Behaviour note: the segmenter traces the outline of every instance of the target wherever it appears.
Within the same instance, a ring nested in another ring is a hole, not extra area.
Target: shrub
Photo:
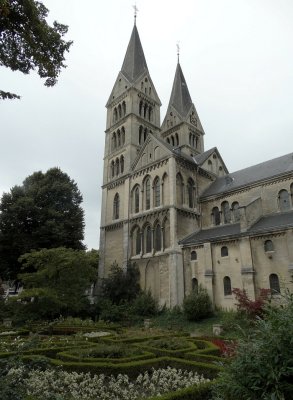
[[[136,298],[133,303],[133,309],[134,313],[140,316],[151,316],[155,315],[158,311],[158,306],[156,301],[152,296],[151,292],[149,291],[142,291]]]
[[[236,398],[240,400],[274,399],[277,400],[292,399],[292,393],[293,347],[292,343],[293,331],[293,295],[288,297],[286,304],[277,308],[270,306],[266,311],[264,319],[258,319],[251,333],[239,342],[236,352],[236,356],[221,374],[219,381],[215,388],[215,395],[217,399],[231,400]]]
[[[249,318],[254,319],[257,317],[262,317],[264,313],[265,307],[267,303],[269,298],[269,294],[271,293],[270,289],[261,289],[258,297],[254,301],[249,298],[245,290],[243,290],[236,288],[231,291],[235,296],[237,303],[236,302],[237,310],[241,313],[246,314]]]
[[[208,294],[206,290],[200,287],[198,292],[194,291],[185,298],[183,304],[183,309],[186,316],[188,320],[193,321],[197,321],[204,318],[209,317],[212,313],[212,304]]]

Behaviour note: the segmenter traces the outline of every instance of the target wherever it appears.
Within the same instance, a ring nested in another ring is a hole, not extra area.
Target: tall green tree
[[[69,51],[72,41],[64,41],[63,36],[67,33],[68,27],[55,21],[51,27],[47,22],[48,10],[43,3],[33,0],[0,0],[0,66],[4,66],[9,68],[14,71],[19,71],[27,75],[31,70],[36,70],[39,76],[46,79],[45,86],[54,86],[60,73],[62,68],[66,67],[65,62],[65,53]],[[0,90],[0,99],[9,99],[20,98],[18,95]]]
[[[95,281],[97,277],[98,261],[98,252],[94,250],[88,252],[80,250],[75,250],[61,247],[53,249],[45,249],[24,254],[19,258],[23,266],[21,270],[33,272],[25,272],[19,275],[24,284],[24,289],[20,296],[22,298],[34,298],[33,304],[29,303],[27,308],[39,318],[45,317],[46,318],[54,317],[59,314],[68,315],[75,315],[82,311],[87,310],[89,306],[89,301],[86,292]]]
[[[84,249],[83,241],[84,229],[84,213],[81,207],[82,196],[75,182],[65,173],[58,168],[53,168],[44,173],[40,171],[33,174],[25,179],[22,186],[14,186],[9,193],[3,193],[0,204],[0,277],[5,278],[15,278],[19,271],[20,265],[17,258],[33,249],[64,247],[76,249]]]

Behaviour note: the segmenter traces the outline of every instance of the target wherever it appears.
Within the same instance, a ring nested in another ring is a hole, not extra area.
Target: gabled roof
[[[122,73],[128,80],[131,83],[135,82],[137,78],[145,72],[149,70],[148,69],[146,61],[141,43],[136,25],[134,25],[131,36],[126,53],[121,70]]]
[[[195,155],[194,158],[197,164],[201,166],[209,157],[213,152],[217,150],[217,148],[215,147],[212,148],[200,154]]]
[[[288,211],[290,212],[277,213],[266,215],[261,218],[246,232],[241,232],[239,223],[235,224],[228,224],[214,227],[207,229],[203,229],[195,232],[181,240],[178,244],[185,245],[195,245],[202,244],[206,242],[215,242],[236,237],[245,236],[252,236],[260,234],[265,234],[270,232],[274,232],[293,227],[293,211]]]
[[[168,108],[172,105],[182,117],[187,117],[186,116],[190,109],[193,103],[192,102],[186,82],[179,62],[178,62],[175,74],[171,95]]]
[[[202,195],[201,198],[205,198],[209,196],[221,194],[229,192],[244,186],[248,185],[284,174],[288,173],[293,172],[293,153],[288,154],[253,166],[229,174],[223,177],[217,178]]]

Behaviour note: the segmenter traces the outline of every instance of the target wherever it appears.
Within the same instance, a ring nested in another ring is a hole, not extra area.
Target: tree
[[[97,276],[98,258],[98,252],[94,250],[88,252],[81,250],[75,250],[61,247],[53,249],[45,249],[38,251],[33,251],[20,257],[20,262],[22,263],[24,271],[28,270],[34,272],[24,272],[19,275],[24,284],[24,289],[19,297],[25,299],[34,297],[33,303],[30,302],[26,305],[30,312],[34,312],[38,317],[50,318],[60,314],[67,315],[75,315],[89,307],[89,302],[85,292],[95,281]]]
[[[42,78],[46,78],[45,83],[46,86],[54,86],[57,82],[57,78],[60,73],[62,68],[66,67],[64,54],[69,51],[72,41],[66,41],[61,38],[67,33],[68,27],[55,21],[52,26],[48,25],[46,18],[48,15],[48,9],[40,2],[33,0],[0,0],[0,66],[4,66],[9,68],[14,71],[19,71],[25,74],[37,69],[38,75]],[[0,90],[0,99],[11,99],[20,98],[18,95]]]
[[[83,249],[84,213],[80,205],[82,201],[82,196],[75,182],[65,173],[58,168],[51,168],[46,173],[36,172],[25,179],[22,186],[14,186],[9,193],[4,193],[0,203],[0,277],[5,278],[15,278],[20,268],[18,261],[19,256],[33,249],[54,248],[62,246],[75,249]]]
[[[292,399],[293,387],[292,383],[293,363],[293,295],[287,294],[286,303],[279,306],[267,306],[266,312],[263,319],[258,318],[254,326],[253,330],[247,333],[242,341],[238,345],[235,358],[230,363],[225,366],[225,370],[220,375],[215,388],[215,398],[229,400],[235,399],[244,400],[255,400],[262,399],[279,400]]]
[[[125,271],[115,263],[111,267],[109,276],[103,280],[102,289],[103,296],[109,299],[113,304],[118,304],[124,301],[130,301],[136,298],[140,291],[139,277],[140,275],[138,267],[136,265],[129,262]]]
[[[212,308],[212,304],[209,296],[206,290],[200,286],[198,292],[194,290],[184,299],[183,306],[184,313],[189,321],[197,321],[204,318],[211,316],[213,311]]]

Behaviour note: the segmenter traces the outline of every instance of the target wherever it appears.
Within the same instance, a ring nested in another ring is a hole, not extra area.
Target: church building
[[[168,107],[162,123],[160,116],[161,103],[148,69],[136,24],[134,25],[123,63],[107,103],[101,217],[99,278],[107,276],[111,265],[116,262],[125,268],[128,261],[135,262],[140,270],[141,288],[151,291],[160,304],[169,307],[181,304],[185,296],[200,285],[206,288],[215,306],[233,309],[235,300],[232,294],[232,288],[245,289],[253,300],[261,288],[271,288],[273,294],[278,294],[288,288],[292,290],[293,258],[293,153],[235,172],[230,174],[216,146],[206,151],[204,145],[204,130],[192,100],[179,61],[177,65]]]

